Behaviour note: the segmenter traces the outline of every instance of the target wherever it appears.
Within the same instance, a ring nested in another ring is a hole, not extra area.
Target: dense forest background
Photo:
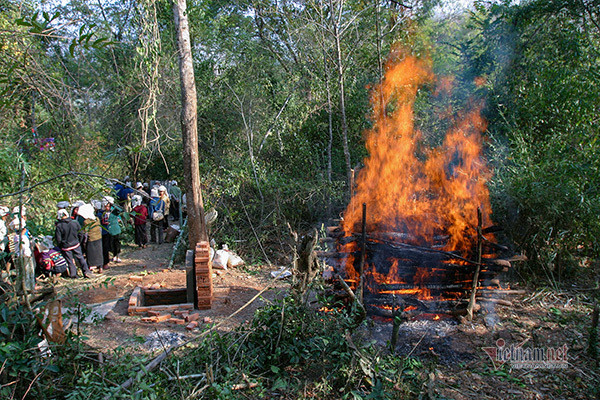
[[[494,221],[505,228],[508,242],[528,255],[531,266],[550,277],[599,254],[597,238],[600,233],[599,159],[600,8],[595,0],[566,0],[475,2],[469,9],[438,0],[383,1],[349,0],[274,1],[270,0],[188,1],[199,105],[200,164],[206,206],[218,208],[221,216],[212,233],[222,242],[236,241],[249,255],[257,238],[267,243],[271,253],[286,252],[279,239],[287,233],[287,223],[300,231],[338,214],[348,202],[348,178],[366,155],[362,133],[370,126],[369,88],[381,81],[390,52],[397,48],[431,60],[438,79],[452,79],[453,91],[441,95],[432,84],[422,89],[416,104],[417,124],[433,144],[468,104],[482,100],[487,121],[486,152],[494,173],[490,182]],[[60,199],[91,199],[106,188],[103,180],[66,174],[71,170],[119,179],[128,174],[134,180],[175,179],[183,183],[177,59],[171,2],[150,0],[102,1],[0,1],[0,191],[4,196],[61,174],[66,175],[24,193],[21,199],[30,209],[30,224],[35,233],[45,233],[52,227],[52,205]],[[13,196],[0,201],[12,204],[19,199]],[[251,254],[259,262],[262,254]]]

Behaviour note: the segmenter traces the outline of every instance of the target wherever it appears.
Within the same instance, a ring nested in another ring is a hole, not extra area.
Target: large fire
[[[483,220],[485,225],[489,220],[487,213],[490,208],[486,180],[489,172],[482,158],[482,140],[481,133],[487,126],[477,109],[467,113],[446,133],[443,144],[436,148],[425,149],[422,133],[415,128],[413,107],[420,85],[433,82],[435,78],[428,63],[409,56],[397,63],[388,62],[385,79],[372,91],[372,102],[374,118],[373,128],[366,133],[366,144],[369,155],[364,161],[364,166],[357,178],[355,192],[344,214],[343,228],[347,235],[360,232],[362,217],[362,203],[367,205],[367,231],[371,235],[388,235],[393,232],[406,234],[403,242],[420,245],[432,245],[436,236],[445,235],[449,237],[442,250],[450,251],[471,249],[476,241],[477,211],[478,206],[484,211]],[[448,80],[440,80],[440,85],[448,84]]]

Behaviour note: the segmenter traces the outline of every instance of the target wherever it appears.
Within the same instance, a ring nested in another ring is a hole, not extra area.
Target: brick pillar
[[[212,298],[213,294],[212,285],[212,264],[210,260],[209,253],[210,249],[208,241],[202,241],[197,243],[195,248],[194,261],[196,284],[196,292],[197,296],[196,307],[199,309],[210,309],[212,304]]]

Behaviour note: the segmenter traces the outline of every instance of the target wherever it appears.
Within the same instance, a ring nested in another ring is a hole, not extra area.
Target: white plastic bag
[[[234,253],[230,253],[229,256],[228,260],[227,265],[229,268],[233,268],[244,265],[244,261],[241,257]]]
[[[216,251],[214,259],[212,264],[214,269],[222,269],[226,270],[228,267],[228,260],[230,256],[230,255],[229,251],[221,249]]]

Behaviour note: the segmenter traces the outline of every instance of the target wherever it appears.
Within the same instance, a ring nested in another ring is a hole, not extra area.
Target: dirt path
[[[184,325],[177,325],[164,323],[149,323],[141,322],[141,316],[129,316],[127,312],[129,297],[136,286],[148,286],[158,283],[163,288],[181,288],[186,286],[184,265],[176,265],[172,270],[166,269],[172,250],[173,244],[165,243],[160,245],[150,245],[145,249],[125,246],[121,255],[122,263],[110,263],[110,268],[100,275],[96,273],[91,280],[61,281],[57,288],[68,300],[79,300],[82,304],[91,305],[118,300],[113,308],[103,320],[89,324],[81,324],[80,328],[86,333],[88,345],[101,351],[112,350],[121,347],[136,353],[149,351],[149,347],[142,345],[151,333],[167,330],[189,338],[199,334],[203,330],[205,323],[201,322],[199,327],[192,331],[186,330]],[[212,322],[217,323],[229,316],[274,280],[270,276],[270,269],[257,267],[242,267],[244,268],[213,271],[213,285],[214,297],[212,309],[200,311],[201,319],[208,316]],[[287,283],[281,281],[220,328],[228,330],[250,319],[256,309],[280,295],[288,287]],[[131,276],[140,276],[143,282],[136,282],[130,279]]]

